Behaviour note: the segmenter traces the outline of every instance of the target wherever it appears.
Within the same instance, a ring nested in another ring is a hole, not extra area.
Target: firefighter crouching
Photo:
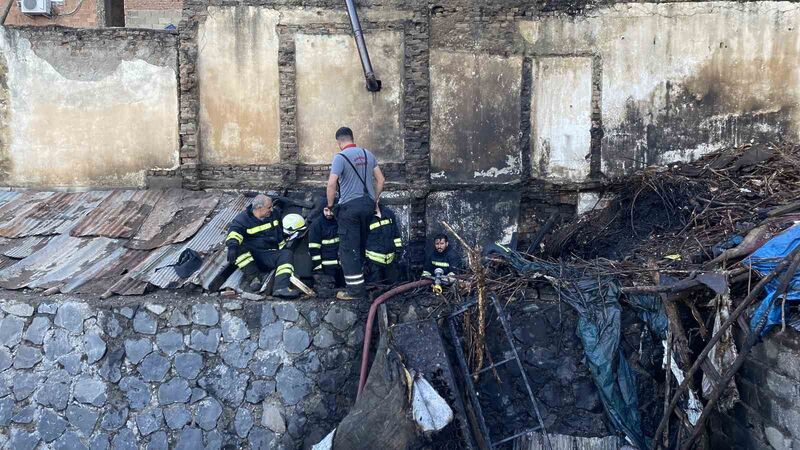
[[[312,261],[312,265],[314,273],[314,278],[324,284],[342,286],[344,281],[342,269],[339,260],[339,245],[340,239],[338,235],[338,226],[337,221],[330,208],[325,207],[323,211],[323,216],[316,220],[311,226],[309,230],[309,242],[308,246]]]
[[[374,214],[369,222],[367,238],[365,249],[365,255],[368,262],[368,272],[367,281],[371,283],[396,283],[400,276],[400,266],[399,261],[402,255],[403,247],[395,214],[385,206],[379,206],[380,215]]]
[[[462,270],[462,262],[456,251],[451,248],[449,244],[449,240],[446,234],[437,234],[434,238],[434,247],[430,254],[427,258],[423,267],[422,277],[433,277],[437,268],[442,270],[442,274],[448,278],[452,277],[457,273]]]
[[[250,292],[257,292],[261,287],[263,275],[275,269],[274,296],[285,298],[296,298],[300,293],[290,288],[290,279],[294,270],[292,262],[293,258],[292,251],[284,248],[284,242],[282,220],[279,209],[273,207],[273,200],[264,194],[256,196],[246,210],[239,213],[229,225],[226,240],[228,262],[237,266],[244,274],[241,288]]]

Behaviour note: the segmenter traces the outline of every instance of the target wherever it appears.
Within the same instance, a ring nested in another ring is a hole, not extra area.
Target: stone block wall
[[[196,298],[189,304],[174,297],[162,304],[142,302],[125,306],[92,305],[77,299],[59,296],[42,301],[4,301],[0,303],[0,447],[18,449],[41,446],[57,448],[184,448],[309,448],[334,428],[354,400],[358,377],[356,356],[363,339],[363,322],[352,305],[320,302],[256,302],[224,301],[217,297]]]
[[[787,326],[786,334],[774,333],[754,348],[736,378],[736,383],[742,399],[732,410],[713,418],[711,435],[713,448],[781,450],[800,449],[800,334]]]

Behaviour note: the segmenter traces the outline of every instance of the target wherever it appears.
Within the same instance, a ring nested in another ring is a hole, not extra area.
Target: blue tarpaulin
[[[800,224],[793,226],[770,240],[743,261],[760,275],[765,276],[774,270],[776,266],[800,244]],[[767,314],[767,322],[762,331],[762,335],[769,331],[771,327],[781,322],[781,299],[774,300],[781,276],[772,279],[764,288],[767,295],[763,299],[751,318],[750,326],[751,330],[755,330],[758,323],[765,314]],[[794,274],[786,293],[786,299],[787,303],[800,301],[800,271]]]

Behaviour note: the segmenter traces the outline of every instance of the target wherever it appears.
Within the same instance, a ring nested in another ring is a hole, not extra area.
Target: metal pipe
[[[396,287],[382,294],[373,301],[369,311],[365,329],[362,354],[359,383],[357,394],[357,400],[360,396],[366,383],[368,370],[370,343],[375,314],[380,305],[394,296],[398,294],[424,286],[431,285],[433,281],[428,279],[418,281],[404,284]]]
[[[360,58],[366,81],[366,87],[369,92],[378,92],[381,88],[381,81],[377,79],[372,67],[357,11],[355,5],[354,0],[346,0],[347,9]]]

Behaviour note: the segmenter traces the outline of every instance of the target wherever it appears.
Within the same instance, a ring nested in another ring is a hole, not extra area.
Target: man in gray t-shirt
[[[339,203],[336,213],[338,224],[340,262],[344,273],[347,291],[338,293],[337,298],[345,300],[362,298],[365,294],[363,269],[364,263],[364,251],[370,218],[375,214],[384,185],[385,179],[374,155],[369,151],[355,145],[352,129],[343,127],[336,131],[336,141],[341,152],[335,155],[332,162],[331,171],[327,184],[327,206],[332,209],[338,187],[339,192]]]

